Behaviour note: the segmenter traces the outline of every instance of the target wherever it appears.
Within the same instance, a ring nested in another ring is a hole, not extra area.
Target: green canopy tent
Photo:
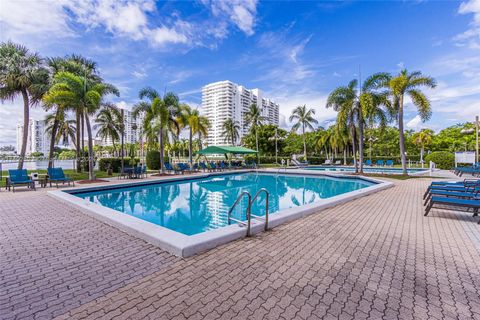
[[[239,146],[210,146],[206,148],[197,152],[197,154],[201,155],[218,154],[256,154],[257,152],[258,151]]]
[[[207,156],[206,158],[207,155],[218,154],[224,154],[226,159],[229,160],[227,154],[256,154],[257,152],[258,151],[254,150],[239,146],[210,146],[206,148],[197,152],[198,155],[203,155],[208,162]]]

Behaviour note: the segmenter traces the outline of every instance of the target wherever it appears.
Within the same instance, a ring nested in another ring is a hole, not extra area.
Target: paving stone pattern
[[[154,247],[95,220],[39,192],[11,194],[0,193],[0,247],[2,254],[0,274],[0,314],[2,319],[34,319],[57,317],[61,319],[366,319],[480,319],[480,228],[469,214],[433,209],[429,217],[423,217],[422,195],[430,179],[412,179],[404,181],[395,181],[395,187],[286,224],[251,238],[239,240],[187,259],[176,258]]]

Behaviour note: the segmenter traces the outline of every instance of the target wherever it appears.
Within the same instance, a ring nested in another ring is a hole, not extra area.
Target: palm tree
[[[419,71],[415,71],[410,73],[404,68],[399,74],[394,77],[386,73],[381,74],[377,77],[376,86],[378,88],[386,88],[392,101],[391,102],[392,114],[397,120],[399,131],[399,140],[403,174],[407,174],[407,167],[405,149],[404,122],[404,100],[406,95],[410,98],[414,106],[416,107],[421,120],[426,122],[431,116],[431,106],[430,102],[424,93],[419,89],[420,87],[435,88],[436,86],[436,82],[434,78],[424,75]]]
[[[364,153],[364,133],[366,124],[378,123],[381,128],[385,127],[388,120],[387,114],[389,113],[382,108],[385,107],[390,111],[390,103],[388,100],[388,94],[381,92],[377,92],[378,85],[382,80],[383,74],[379,73],[368,77],[357,92],[358,81],[354,79],[345,87],[339,87],[332,92],[327,103],[327,107],[332,107],[339,112],[338,119],[340,123],[348,123],[352,140],[355,166],[357,172],[356,140],[357,130],[358,128],[359,173],[363,173]]]
[[[289,119],[290,122],[297,120],[293,126],[292,131],[296,132],[302,126],[302,132],[304,148],[304,157],[305,161],[307,160],[306,137],[305,133],[305,129],[308,128],[314,130],[313,124],[317,124],[318,122],[313,116],[316,114],[314,109],[307,109],[306,105],[302,105],[304,106],[299,106],[294,109]]]
[[[259,162],[259,152],[258,131],[259,127],[263,126],[263,122],[266,118],[261,114],[261,110],[256,104],[252,104],[249,109],[244,115],[246,124],[248,126],[250,126],[250,130],[255,133],[256,144],[257,158]]]
[[[239,137],[239,134],[240,126],[237,121],[232,120],[234,119],[229,118],[223,123],[222,127],[222,131],[221,135],[224,137],[225,141],[229,141],[229,139],[234,147],[236,142],[236,141]]]
[[[381,72],[370,76],[365,80],[361,88],[360,95],[358,99],[358,116],[359,138],[359,147],[360,173],[363,173],[364,155],[364,133],[367,125],[372,126],[377,123],[382,131],[386,126],[389,119],[388,116],[391,112],[391,105],[388,99],[388,94],[384,92],[378,92],[375,90],[382,77]]]
[[[179,117],[178,117],[177,121],[181,129],[187,127],[189,128],[189,143],[188,147],[189,155],[189,162],[192,166],[193,158],[193,137],[195,134],[199,134],[199,139],[202,134],[206,135],[208,129],[209,123],[207,119],[200,115],[198,109],[193,109],[186,104],[182,104],[180,107],[181,112]]]
[[[61,140],[63,146],[68,145],[68,141],[72,141],[76,148],[75,138],[76,134],[76,121],[67,119],[66,120],[65,113],[58,113],[58,111],[54,113],[47,115],[45,119],[46,125],[46,133],[53,137],[53,144],[59,144]],[[51,161],[53,157],[53,152],[50,159]]]
[[[18,165],[18,169],[22,169],[24,161],[28,139],[29,119],[29,109],[41,101],[41,97],[45,91],[48,84],[48,72],[43,66],[43,61],[37,53],[32,53],[25,47],[9,41],[0,44],[0,101],[10,100],[14,101],[20,94],[23,99],[23,127],[22,144],[20,152],[20,157]]]
[[[420,161],[423,167],[423,159],[425,146],[429,145],[432,141],[432,138],[434,133],[432,130],[428,129],[424,129],[414,134],[412,138],[415,145],[420,146],[421,150],[421,154]]]
[[[47,103],[51,103],[59,105],[69,105],[80,111],[85,121],[88,137],[88,148],[89,180],[95,180],[94,169],[93,136],[90,121],[90,116],[95,114],[101,106],[103,97],[109,94],[119,95],[118,89],[112,85],[98,80],[94,81],[86,77],[81,77],[69,72],[62,71],[55,75],[55,83],[45,95],[44,99]],[[78,129],[78,121],[77,126]]]
[[[355,172],[358,172],[357,159],[356,160],[357,147],[356,149],[357,143],[356,125],[358,117],[358,102],[356,89],[358,82],[354,79],[346,86],[342,86],[335,89],[328,97],[326,106],[327,108],[331,107],[338,112],[337,117],[337,124],[341,129],[348,129],[350,132],[355,170]]]
[[[115,105],[111,104],[104,104],[98,114],[95,120],[95,124],[93,127],[97,132],[97,136],[101,137],[104,141],[110,139],[112,142],[114,154],[116,152],[115,141],[120,140],[120,135],[123,134],[123,118],[121,112]]]
[[[172,129],[179,131],[179,127],[176,118],[180,115],[180,111],[178,98],[175,94],[170,92],[165,94],[163,98],[161,96],[154,88],[146,87],[140,90],[139,95],[139,99],[148,99],[148,101],[142,101],[136,104],[133,110],[133,114],[135,118],[141,113],[144,113],[143,132],[147,134],[147,138],[152,139],[152,135],[157,134],[160,152],[160,164],[161,172],[164,173],[164,161],[165,137],[168,133],[168,130],[172,131]]]

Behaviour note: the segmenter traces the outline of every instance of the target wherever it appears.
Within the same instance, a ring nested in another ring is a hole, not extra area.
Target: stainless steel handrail
[[[261,188],[261,189],[257,191],[257,192],[251,200],[250,203],[250,207],[257,198],[262,192],[265,192],[266,196],[266,208],[265,217],[255,215],[250,212],[250,216],[252,216],[258,219],[263,219],[265,220],[265,224],[264,229],[266,232],[268,229],[268,224],[269,204],[269,193],[267,189],[265,188]]]
[[[247,236],[250,236],[251,222],[250,209],[251,211],[251,194],[247,191],[243,191],[237,198],[236,200],[228,212],[227,216],[228,220],[227,219],[229,226],[231,220],[240,223],[244,225],[246,224],[247,226]],[[233,218],[231,218],[231,214],[233,210],[243,197],[245,195],[249,196],[248,197],[248,204],[246,213],[247,221],[246,223],[237,219]]]

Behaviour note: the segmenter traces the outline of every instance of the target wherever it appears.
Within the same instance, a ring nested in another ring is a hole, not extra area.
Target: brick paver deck
[[[375,319],[480,319],[480,228],[469,215],[433,209],[429,217],[424,217],[421,196],[430,179],[414,179],[395,182],[395,187],[281,226],[252,238],[236,241],[188,259],[175,258],[150,245],[103,224],[47,196],[43,192],[10,194],[0,192],[0,249],[2,253],[0,276],[0,317],[6,319],[59,317],[66,319],[88,318],[171,319]]]

